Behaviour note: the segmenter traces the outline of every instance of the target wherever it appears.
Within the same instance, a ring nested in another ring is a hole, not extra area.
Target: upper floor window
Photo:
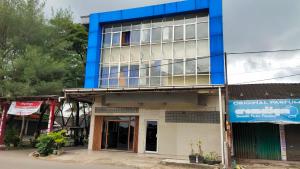
[[[209,33],[208,13],[201,13],[199,14],[192,14],[148,20],[105,25],[102,34],[102,40],[100,80],[99,85],[103,88],[128,87],[174,86],[185,86],[206,84],[210,84]]]

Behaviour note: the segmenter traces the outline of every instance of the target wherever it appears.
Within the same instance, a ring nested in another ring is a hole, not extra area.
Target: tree
[[[0,96],[4,96],[8,97],[30,95],[59,94],[63,88],[70,87],[81,87],[83,84],[83,75],[86,45],[87,43],[87,33],[83,25],[72,23],[72,15],[70,11],[64,10],[57,11],[50,20],[45,20],[43,12],[44,4],[36,0],[2,0],[0,3],[0,90]]]

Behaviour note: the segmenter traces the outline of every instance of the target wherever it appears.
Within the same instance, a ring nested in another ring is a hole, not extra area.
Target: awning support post
[[[51,100],[50,103],[50,110],[49,114],[50,112],[49,116],[48,127],[47,133],[48,131],[48,133],[53,131],[53,127],[55,115],[55,108],[56,104],[55,100]]]
[[[1,105],[2,107],[2,114],[0,124],[0,149],[3,149],[5,147],[4,142],[5,133],[6,125],[7,115],[9,104],[7,103],[5,103]]]
[[[223,166],[225,164],[224,161],[225,163],[224,156],[224,128],[223,113],[222,98],[222,92],[220,86],[218,89],[219,104],[220,120],[220,129],[221,145],[221,154],[222,162]]]

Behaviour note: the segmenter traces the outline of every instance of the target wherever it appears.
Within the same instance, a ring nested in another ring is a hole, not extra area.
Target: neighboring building
[[[202,148],[205,153],[214,151],[223,157],[223,127],[224,97],[222,90],[224,83],[224,61],[222,15],[222,0],[188,0],[174,3],[109,12],[91,14],[89,20],[89,37],[86,70],[85,89],[65,89],[67,96],[81,97],[88,94],[94,101],[92,112],[89,145],[89,149],[97,150],[108,149],[114,149],[130,151],[141,153],[152,153],[187,156],[191,153],[191,143],[197,152],[196,144],[200,139],[202,143]]]
[[[265,159],[274,160],[287,160],[291,161],[300,160],[300,137],[299,133],[300,129],[300,84],[253,84],[249,85],[235,85],[229,86],[229,94],[230,98],[229,105],[229,111],[230,121],[232,124],[233,150],[235,158]]]

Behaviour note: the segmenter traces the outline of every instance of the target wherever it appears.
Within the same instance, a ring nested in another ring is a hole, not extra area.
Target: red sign
[[[42,103],[42,101],[38,101],[24,102],[15,101],[14,103],[13,101],[8,111],[8,114],[12,115],[16,115],[23,116],[30,115],[39,111],[40,107]]]

